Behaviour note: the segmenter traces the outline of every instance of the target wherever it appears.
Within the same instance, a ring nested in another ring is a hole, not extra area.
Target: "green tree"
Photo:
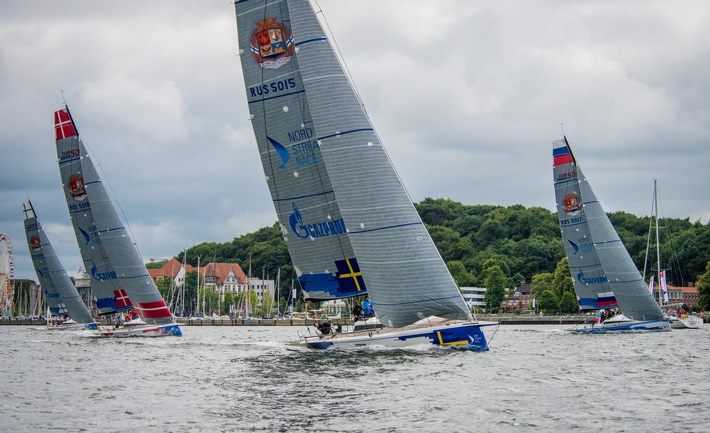
[[[173,282],[171,278],[162,278],[157,281],[156,285],[161,295],[168,304],[170,301],[171,289],[173,289]]]
[[[556,297],[554,293],[550,290],[546,290],[541,293],[539,300],[536,303],[538,309],[543,311],[547,314],[555,314],[558,310],[558,302]]]
[[[540,297],[541,294],[546,290],[552,290],[554,277],[552,273],[547,272],[539,274],[532,277],[532,281],[531,283],[532,287],[531,291],[536,297]]]
[[[447,267],[452,275],[456,283],[460,287],[470,287],[476,284],[474,275],[467,271],[464,265],[461,261],[455,260],[447,262]]]
[[[263,296],[262,302],[263,308],[263,316],[268,318],[273,317],[275,306],[274,299],[269,292],[265,292]]]
[[[567,257],[563,257],[558,263],[554,273],[552,290],[559,302],[561,300],[564,293],[569,292],[574,293],[574,287],[569,268]]]
[[[221,310],[220,314],[226,314],[230,312],[230,307],[231,305],[235,305],[235,296],[231,292],[228,292],[224,293],[224,298],[222,301],[221,306]]]
[[[576,297],[573,293],[569,292],[564,292],[559,303],[558,307],[560,312],[565,313],[577,313],[579,310],[579,306]]]
[[[506,238],[507,234],[506,228],[501,221],[493,219],[487,219],[481,226],[476,235],[475,239],[477,244],[484,247]]]
[[[699,305],[700,311],[704,311],[710,308],[710,261],[708,261],[706,265],[705,272],[699,279],[697,286],[699,297]]]
[[[486,305],[490,307],[490,312],[495,312],[499,311],[500,305],[505,299],[506,295],[505,291],[506,277],[502,270],[498,266],[494,266],[487,269],[487,276],[484,282],[486,289],[484,296],[484,301]]]

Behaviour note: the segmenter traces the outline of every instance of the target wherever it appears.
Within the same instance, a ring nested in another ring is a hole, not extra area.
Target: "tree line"
[[[441,255],[459,286],[487,287],[505,298],[505,289],[518,287],[522,283],[531,283],[537,295],[549,290],[560,308],[573,308],[576,302],[564,252],[557,214],[541,207],[478,205],[467,205],[448,199],[426,198],[415,205],[423,221],[426,225]],[[222,243],[211,242],[198,244],[177,255],[177,259],[196,266],[199,256],[202,263],[213,261],[239,264],[246,273],[251,272],[252,276],[275,279],[280,267],[281,287],[289,287],[296,279],[285,244],[277,223]],[[710,294],[704,294],[704,284],[710,283],[710,275],[701,281],[710,260],[710,225],[683,219],[663,218],[658,222],[661,229],[661,255],[663,268],[667,268],[668,284],[676,286],[685,286],[689,282],[699,282],[706,307],[710,299]],[[652,219],[648,216],[639,217],[626,212],[611,212],[608,216],[638,268],[643,271]],[[656,265],[655,246],[649,249],[650,268]],[[653,272],[646,270],[647,277]]]

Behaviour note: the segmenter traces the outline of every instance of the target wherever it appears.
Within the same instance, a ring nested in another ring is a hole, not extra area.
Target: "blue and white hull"
[[[661,320],[641,321],[631,321],[604,323],[599,325],[594,325],[574,328],[572,332],[591,333],[622,332],[649,332],[670,331],[671,327],[670,322],[666,319]]]
[[[183,335],[180,324],[176,323],[169,323],[171,324],[151,325],[125,326],[116,328],[110,327],[100,327],[98,329],[100,336],[107,337],[151,337],[174,336],[181,336]]]
[[[397,348],[417,345],[430,344],[438,346],[449,346],[476,351],[485,351],[489,350],[482,327],[496,325],[496,322],[479,322],[441,321],[433,325],[427,321],[401,328],[385,328],[320,335],[301,336],[300,344],[317,349],[340,348],[349,349],[376,346]]]
[[[95,322],[87,323],[78,323],[72,320],[68,320],[58,325],[53,325],[49,324],[47,327],[48,330],[57,331],[72,331],[93,330],[97,330],[99,325]]]

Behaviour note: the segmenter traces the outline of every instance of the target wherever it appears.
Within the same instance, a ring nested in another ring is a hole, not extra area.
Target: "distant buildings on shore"
[[[198,269],[188,264],[184,265],[173,257],[160,268],[152,268],[147,270],[156,283],[166,278],[171,278],[176,288],[185,285],[185,277],[188,272],[199,271],[200,281],[200,286],[212,289],[220,295],[222,301],[226,292],[235,295],[252,290],[257,294],[258,299],[261,303],[266,292],[273,298],[275,294],[275,279],[248,277],[238,263],[208,263]]]

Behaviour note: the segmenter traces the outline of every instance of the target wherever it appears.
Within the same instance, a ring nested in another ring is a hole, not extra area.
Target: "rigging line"
[[[336,53],[336,58],[340,64],[355,96],[367,120],[372,128],[372,131],[384,153],[409,200],[413,203],[412,197],[402,179],[397,169],[394,165],[383,143],[373,125],[372,119],[370,118],[365,105],[343,55],[335,38],[323,11],[317,0],[313,0],[318,8],[315,15],[320,15],[327,31],[328,39],[332,41],[331,45],[334,49]]]
[[[110,192],[110,197],[115,205],[117,206],[123,219],[124,227],[128,232],[130,239],[140,258],[143,259],[129,223],[121,203],[119,202],[110,182],[103,168],[94,151],[82,139],[82,142],[90,155],[90,160],[97,161],[94,165],[101,173],[100,180],[108,186],[107,190]]]
[[[349,82],[360,105],[367,116],[366,109],[356,85],[354,81],[337,42],[335,39],[324,12],[319,4],[317,0],[313,0],[319,10],[313,12],[316,16],[320,15],[327,31],[326,37],[330,40],[332,40],[331,46],[334,47],[336,53],[336,57],[344,71],[346,78]]]
[[[649,222],[649,229],[647,237],[647,241],[643,272],[642,277],[645,282],[645,277],[648,265],[648,261],[651,241],[651,236],[653,228],[654,217],[654,213],[653,211],[655,203],[655,194],[652,200]],[[652,270],[652,265],[651,267],[649,270]]]

